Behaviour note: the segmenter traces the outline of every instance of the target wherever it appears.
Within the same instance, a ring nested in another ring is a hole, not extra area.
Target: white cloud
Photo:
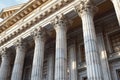
[[[24,3],[30,1],[28,0],[14,0],[18,3]]]

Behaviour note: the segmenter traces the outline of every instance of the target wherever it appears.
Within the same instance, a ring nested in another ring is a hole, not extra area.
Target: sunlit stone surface
[[[119,80],[120,78],[120,20],[120,0],[29,0],[27,3],[13,6],[6,8],[2,9],[0,13],[0,80]]]

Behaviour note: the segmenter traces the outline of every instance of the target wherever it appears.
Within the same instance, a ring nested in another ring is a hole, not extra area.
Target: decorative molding
[[[31,34],[32,35],[34,39],[41,38],[44,42],[46,39],[46,32],[45,28],[41,27],[39,27],[39,28],[34,30]]]
[[[98,9],[96,8],[98,7],[94,6],[94,4],[92,0],[80,0],[80,4],[74,8],[76,8],[76,12],[80,15],[78,16],[82,16],[85,12],[89,13],[90,12],[94,14],[96,13]]]
[[[50,0],[43,0],[45,1],[41,0],[43,1],[39,0],[40,1],[36,0],[32,0],[30,1],[26,4],[21,7],[20,10],[19,10],[16,12],[11,16],[5,19],[4,21],[0,23],[0,33],[1,33],[5,30],[7,29],[14,24],[26,16],[37,8],[39,7],[46,2]],[[21,16],[21,14],[24,14],[24,16]],[[14,21],[14,19],[15,19],[15,20]]]
[[[9,49],[10,48],[4,47],[2,49],[1,47],[0,53],[1,51],[1,56],[4,57],[10,57],[10,53],[11,53]]]
[[[20,39],[17,39],[15,43],[14,42],[15,47],[20,47],[25,48],[26,43],[24,39],[22,38],[18,38]]]
[[[19,29],[8,35],[1,40],[0,41],[0,46],[4,45],[4,44],[17,36],[28,29],[29,28],[40,22],[42,20],[54,13],[63,7],[72,2],[72,0],[67,1],[69,0],[62,0],[61,2],[54,5],[45,11],[41,14],[37,16],[25,24],[20,26],[22,27],[19,28]],[[60,3],[61,3],[61,4],[60,5]]]
[[[56,30],[58,29],[62,29],[66,31],[67,31],[68,20],[67,19],[64,15],[65,14],[59,14],[61,15],[57,15],[54,20],[51,21],[51,22],[53,26]],[[58,28],[58,26],[59,26],[59,27]]]

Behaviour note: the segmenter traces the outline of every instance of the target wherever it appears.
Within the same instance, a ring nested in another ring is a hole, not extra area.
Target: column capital
[[[67,31],[67,26],[69,23],[69,22],[66,17],[62,14],[55,16],[55,19],[51,21],[52,25],[54,26],[55,30],[59,29],[63,29],[63,30]]]
[[[24,49],[25,45],[25,40],[22,38],[18,38],[20,39],[17,39],[15,43],[14,42],[15,47],[23,47]]]
[[[3,47],[2,49],[1,47],[0,53],[1,51],[1,56],[4,57],[9,57],[10,56],[10,52],[9,48],[5,47]]]
[[[45,28],[41,27],[40,26],[37,30],[37,28],[30,34],[32,35],[34,39],[40,38],[44,41],[46,41],[46,32]]]
[[[96,13],[98,9],[94,4],[92,0],[80,0],[80,4],[75,7],[76,11],[78,14],[78,15],[82,17],[85,13],[87,13],[92,16]]]

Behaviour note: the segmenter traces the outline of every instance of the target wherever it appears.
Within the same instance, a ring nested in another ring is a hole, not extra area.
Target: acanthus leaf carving
[[[84,15],[85,12],[90,13],[93,15],[97,12],[98,8],[95,6],[93,1],[91,0],[80,0],[80,4],[75,7],[76,8],[76,12],[81,16]]]
[[[51,23],[57,31],[57,29],[62,29],[66,31],[67,31],[67,26],[71,26],[70,25],[69,21],[64,14],[59,14],[61,15],[57,15],[54,20],[51,21]]]
[[[34,39],[39,38],[41,38],[44,42],[46,39],[46,32],[45,28],[41,27],[40,27],[37,29],[38,28],[34,29],[34,31],[30,34],[32,35]]]
[[[2,47],[0,51],[1,53],[2,58],[3,57],[8,57],[6,58],[10,57],[10,53],[11,53],[9,49],[10,48],[4,47],[3,48]]]
[[[15,47],[18,47],[25,48],[26,43],[24,39],[20,37],[21,38],[17,39],[15,43],[14,42]]]

